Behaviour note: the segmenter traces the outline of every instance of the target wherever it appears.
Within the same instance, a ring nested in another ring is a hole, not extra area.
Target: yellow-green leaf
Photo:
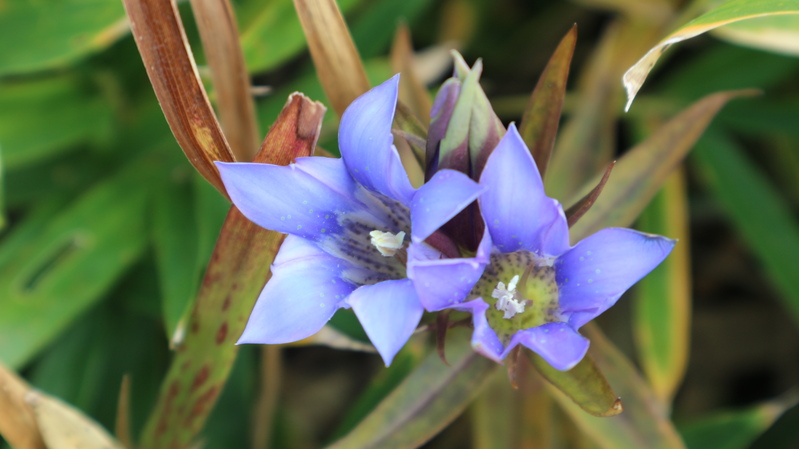
[[[560,371],[554,368],[536,354],[527,351],[533,364],[540,374],[585,412],[598,417],[605,417],[617,415],[622,412],[623,408],[622,402],[613,390],[607,380],[590,355],[588,355],[573,368],[567,371]]]
[[[688,358],[690,326],[690,305],[691,299],[686,187],[682,169],[672,174],[662,189],[644,211],[638,221],[639,230],[663,235],[679,240],[673,251],[665,261],[638,283],[634,291],[635,295],[633,325],[639,360],[655,394],[665,406],[669,406],[684,376]]]
[[[713,30],[712,34],[723,39],[743,45],[793,55],[799,55],[799,14],[786,14],[784,15],[773,15],[732,23],[726,26]]]

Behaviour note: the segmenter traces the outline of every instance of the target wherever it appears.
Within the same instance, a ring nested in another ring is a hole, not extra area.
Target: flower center
[[[369,233],[371,240],[371,244],[376,247],[380,254],[386,257],[394,257],[398,250],[402,248],[404,243],[405,232],[401,231],[396,234],[389,232],[385,232],[378,230],[374,230]]]
[[[558,302],[558,290],[555,274],[555,268],[551,266],[551,261],[537,258],[535,254],[525,251],[512,253],[491,255],[491,262],[470,294],[474,296],[480,296],[492,306],[486,312],[487,321],[501,339],[506,341],[519,330],[535,327],[551,322],[561,321]]]
[[[503,319],[509,319],[519,313],[523,313],[525,309],[525,304],[524,299],[520,301],[517,297],[516,287],[519,280],[519,275],[515,275],[510,281],[507,287],[502,281],[498,282],[497,287],[492,292],[491,297],[497,300],[494,305],[496,309],[504,312]]]

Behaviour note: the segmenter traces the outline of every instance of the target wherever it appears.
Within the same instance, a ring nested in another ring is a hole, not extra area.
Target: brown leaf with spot
[[[199,77],[194,59],[175,3],[168,0],[123,0],[131,25],[132,32],[153,88],[169,125],[177,141],[189,160],[202,176],[224,194],[225,190],[213,161],[233,161],[234,157],[218,122]]]
[[[363,64],[336,2],[332,0],[294,0],[294,5],[300,20],[319,79],[334,111],[341,116],[348,105],[360,95],[369,90],[370,86]]]
[[[240,161],[251,161],[255,155],[259,145],[260,134],[258,130],[255,113],[255,105],[251,92],[250,81],[239,39],[239,33],[233,9],[228,0],[190,0],[199,31],[214,87],[222,127],[236,159]]]
[[[569,71],[577,37],[577,28],[575,24],[561,41],[540,77],[532,93],[519,126],[519,132],[532,154],[540,173],[543,179],[554,146],[564,102]]]
[[[170,448],[175,449],[189,447],[203,427],[228,376],[237,353],[236,340],[243,330],[255,301],[268,278],[270,266],[283,240],[283,234],[263,229],[251,222],[233,206],[227,216],[203,280],[189,323],[186,338],[177,351],[162,385],[157,403],[145,426],[140,446],[150,449]],[[293,94],[268,134],[255,161],[287,166],[294,158],[312,154],[320,130],[324,107],[300,94]]]

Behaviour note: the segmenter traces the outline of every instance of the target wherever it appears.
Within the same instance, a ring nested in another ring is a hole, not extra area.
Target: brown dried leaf
[[[74,407],[56,398],[34,390],[27,394],[25,399],[32,409],[43,438],[48,449],[124,449],[108,432],[93,420]]]
[[[351,102],[370,88],[364,67],[338,6],[334,0],[294,0],[294,4],[307,40],[310,52],[320,81],[334,111],[340,116]]]
[[[221,192],[226,192],[213,161],[233,161],[234,157],[219,125],[200,80],[181,20],[174,2],[162,0],[122,0],[130,20],[133,35],[154,90],[172,132],[189,160],[199,173]]]
[[[30,386],[13,372],[7,369],[4,365],[0,364],[0,433],[9,445],[18,449],[47,449],[35,419],[33,409],[24,399],[31,390]]]
[[[239,39],[239,34],[233,10],[228,0],[190,0],[210,71],[218,105],[221,123],[236,159],[242,161],[251,161],[256,153],[260,138],[255,113],[255,106],[250,87],[250,82]]]

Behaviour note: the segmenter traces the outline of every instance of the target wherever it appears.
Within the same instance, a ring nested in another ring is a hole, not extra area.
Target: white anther
[[[508,284],[507,286],[502,282],[498,282],[496,290],[494,289],[491,296],[496,299],[495,308],[504,311],[503,318],[508,319],[519,313],[525,312],[525,302],[516,300],[516,289],[519,279],[519,275],[515,275]]]
[[[389,232],[384,232],[377,230],[370,231],[371,242],[378,250],[380,254],[386,257],[393,257],[399,249],[403,247],[405,232],[401,231],[397,234],[393,234]]]

